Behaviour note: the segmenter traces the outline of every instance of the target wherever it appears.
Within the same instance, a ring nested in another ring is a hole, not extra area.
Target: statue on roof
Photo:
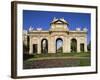
[[[31,25],[29,28],[29,31],[32,31],[33,29],[33,27]]]

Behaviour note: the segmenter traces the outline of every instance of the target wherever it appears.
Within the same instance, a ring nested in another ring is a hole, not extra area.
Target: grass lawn
[[[41,53],[42,54],[38,54],[30,55],[33,57],[30,59],[42,59],[45,58],[43,59],[47,58],[45,59],[49,58],[48,59],[52,58],[56,58],[61,57],[61,58],[65,57],[69,58],[67,57],[90,57],[90,53],[89,52],[81,53],[83,52],[79,53],[49,53],[45,54]]]
[[[54,53],[42,54],[37,54],[33,56],[36,57],[55,57],[53,56],[58,57],[62,57],[65,56],[63,57],[67,56],[65,57],[72,56],[81,56],[79,57],[83,56],[81,57],[85,56],[83,57],[88,56],[91,54],[88,52],[85,53]]]
[[[64,67],[79,66],[90,66],[91,65],[90,62],[90,56],[91,56],[89,52],[84,53],[80,52],[82,53],[53,53],[41,54],[37,54],[31,55],[31,58],[27,58],[29,59],[24,60],[24,64],[23,65],[24,69],[38,68],[42,68],[57,67]]]

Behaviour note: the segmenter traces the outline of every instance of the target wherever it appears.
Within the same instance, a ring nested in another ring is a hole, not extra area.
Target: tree
[[[25,45],[23,42],[23,52],[25,53],[29,51],[28,45]]]
[[[90,53],[91,49],[91,41],[89,41],[89,44],[87,45],[87,49]]]

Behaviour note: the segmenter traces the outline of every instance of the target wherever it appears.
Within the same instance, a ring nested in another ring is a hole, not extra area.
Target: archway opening
[[[77,52],[77,40],[76,39],[72,39],[71,42],[71,52]]]
[[[48,53],[48,40],[46,39],[42,39],[41,44],[41,53],[45,53],[44,54]]]
[[[63,40],[61,38],[57,38],[59,39],[56,39],[56,53],[63,53]]]

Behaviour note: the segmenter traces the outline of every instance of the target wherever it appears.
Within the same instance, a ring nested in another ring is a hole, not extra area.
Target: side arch
[[[48,40],[45,38],[44,37],[41,41],[41,53],[45,53],[44,54],[48,53]]]
[[[77,39],[73,38],[71,40],[71,52],[77,52]]]

